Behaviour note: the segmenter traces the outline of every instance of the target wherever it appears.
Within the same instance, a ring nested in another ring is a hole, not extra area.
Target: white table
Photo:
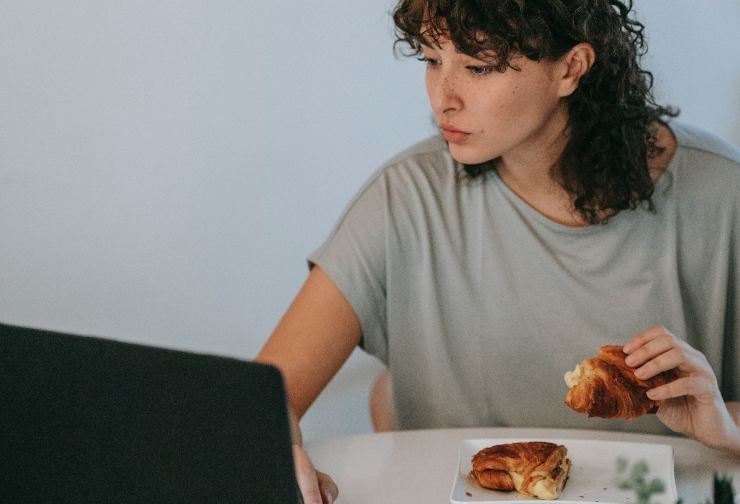
[[[341,490],[337,504],[448,504],[451,487],[457,468],[460,442],[465,439],[488,438],[533,438],[590,439],[669,444],[674,448],[676,480],[678,493],[684,504],[703,504],[712,497],[713,471],[732,476],[735,490],[740,492],[740,458],[707,448],[693,441],[681,437],[646,435],[611,432],[557,429],[474,428],[467,429],[423,430],[339,437],[324,441],[306,443],[306,448],[316,467],[332,476]]]

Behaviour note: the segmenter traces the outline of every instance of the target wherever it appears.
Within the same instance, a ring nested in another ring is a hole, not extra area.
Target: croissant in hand
[[[553,443],[536,441],[534,442],[519,442],[492,446],[481,450],[473,456],[471,476],[484,488],[507,491],[515,490],[521,493],[542,499],[557,499],[567,479],[571,464],[567,456],[567,447]]]
[[[601,347],[599,352],[595,357],[585,360],[572,371],[565,373],[565,381],[569,388],[565,401],[566,404],[576,411],[603,418],[613,418],[617,417],[627,419],[634,418],[657,411],[657,403],[646,396],[647,390],[670,382],[678,378],[677,370],[670,370],[645,381],[635,376],[634,369],[625,364],[626,355],[620,346],[608,345]]]

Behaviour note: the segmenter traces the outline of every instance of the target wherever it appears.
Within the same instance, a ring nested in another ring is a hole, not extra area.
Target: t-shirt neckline
[[[607,229],[636,211],[646,210],[646,205],[639,205],[636,210],[624,210],[619,212],[604,224],[592,224],[584,226],[570,226],[554,221],[534,208],[517,194],[502,180],[496,169],[489,171],[497,187],[523,212],[528,216],[553,230],[569,234],[578,235],[595,233]],[[656,181],[652,198],[654,206],[658,204],[658,200],[665,192],[671,186],[676,167],[680,164],[680,159],[683,153],[680,134],[676,128],[670,127],[676,139],[676,149],[666,168]]]

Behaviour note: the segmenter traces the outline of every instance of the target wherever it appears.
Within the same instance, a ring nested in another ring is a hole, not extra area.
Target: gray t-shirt
[[[362,347],[391,368],[399,427],[403,429],[466,426],[566,427],[668,433],[653,414],[632,421],[596,419],[574,412],[563,403],[567,389],[562,376],[605,344],[621,344],[652,325],[662,324],[708,357],[726,401],[740,399],[740,151],[707,133],[672,122],[679,146],[665,173],[656,181],[654,213],[645,208],[623,211],[603,225],[574,228],[555,223],[532,208],[507,187],[494,171],[477,180],[465,179],[440,136],[422,142],[388,162],[358,192],[323,245],[308,258],[326,272],[350,302],[362,324]]]

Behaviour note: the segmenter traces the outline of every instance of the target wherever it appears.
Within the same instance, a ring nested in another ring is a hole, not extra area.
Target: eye
[[[474,74],[481,76],[489,74],[495,71],[495,67],[491,65],[487,65],[485,66],[467,66],[466,68]]]
[[[420,61],[424,62],[429,66],[435,66],[439,64],[438,60],[434,59],[423,56],[418,58],[416,58]]]

